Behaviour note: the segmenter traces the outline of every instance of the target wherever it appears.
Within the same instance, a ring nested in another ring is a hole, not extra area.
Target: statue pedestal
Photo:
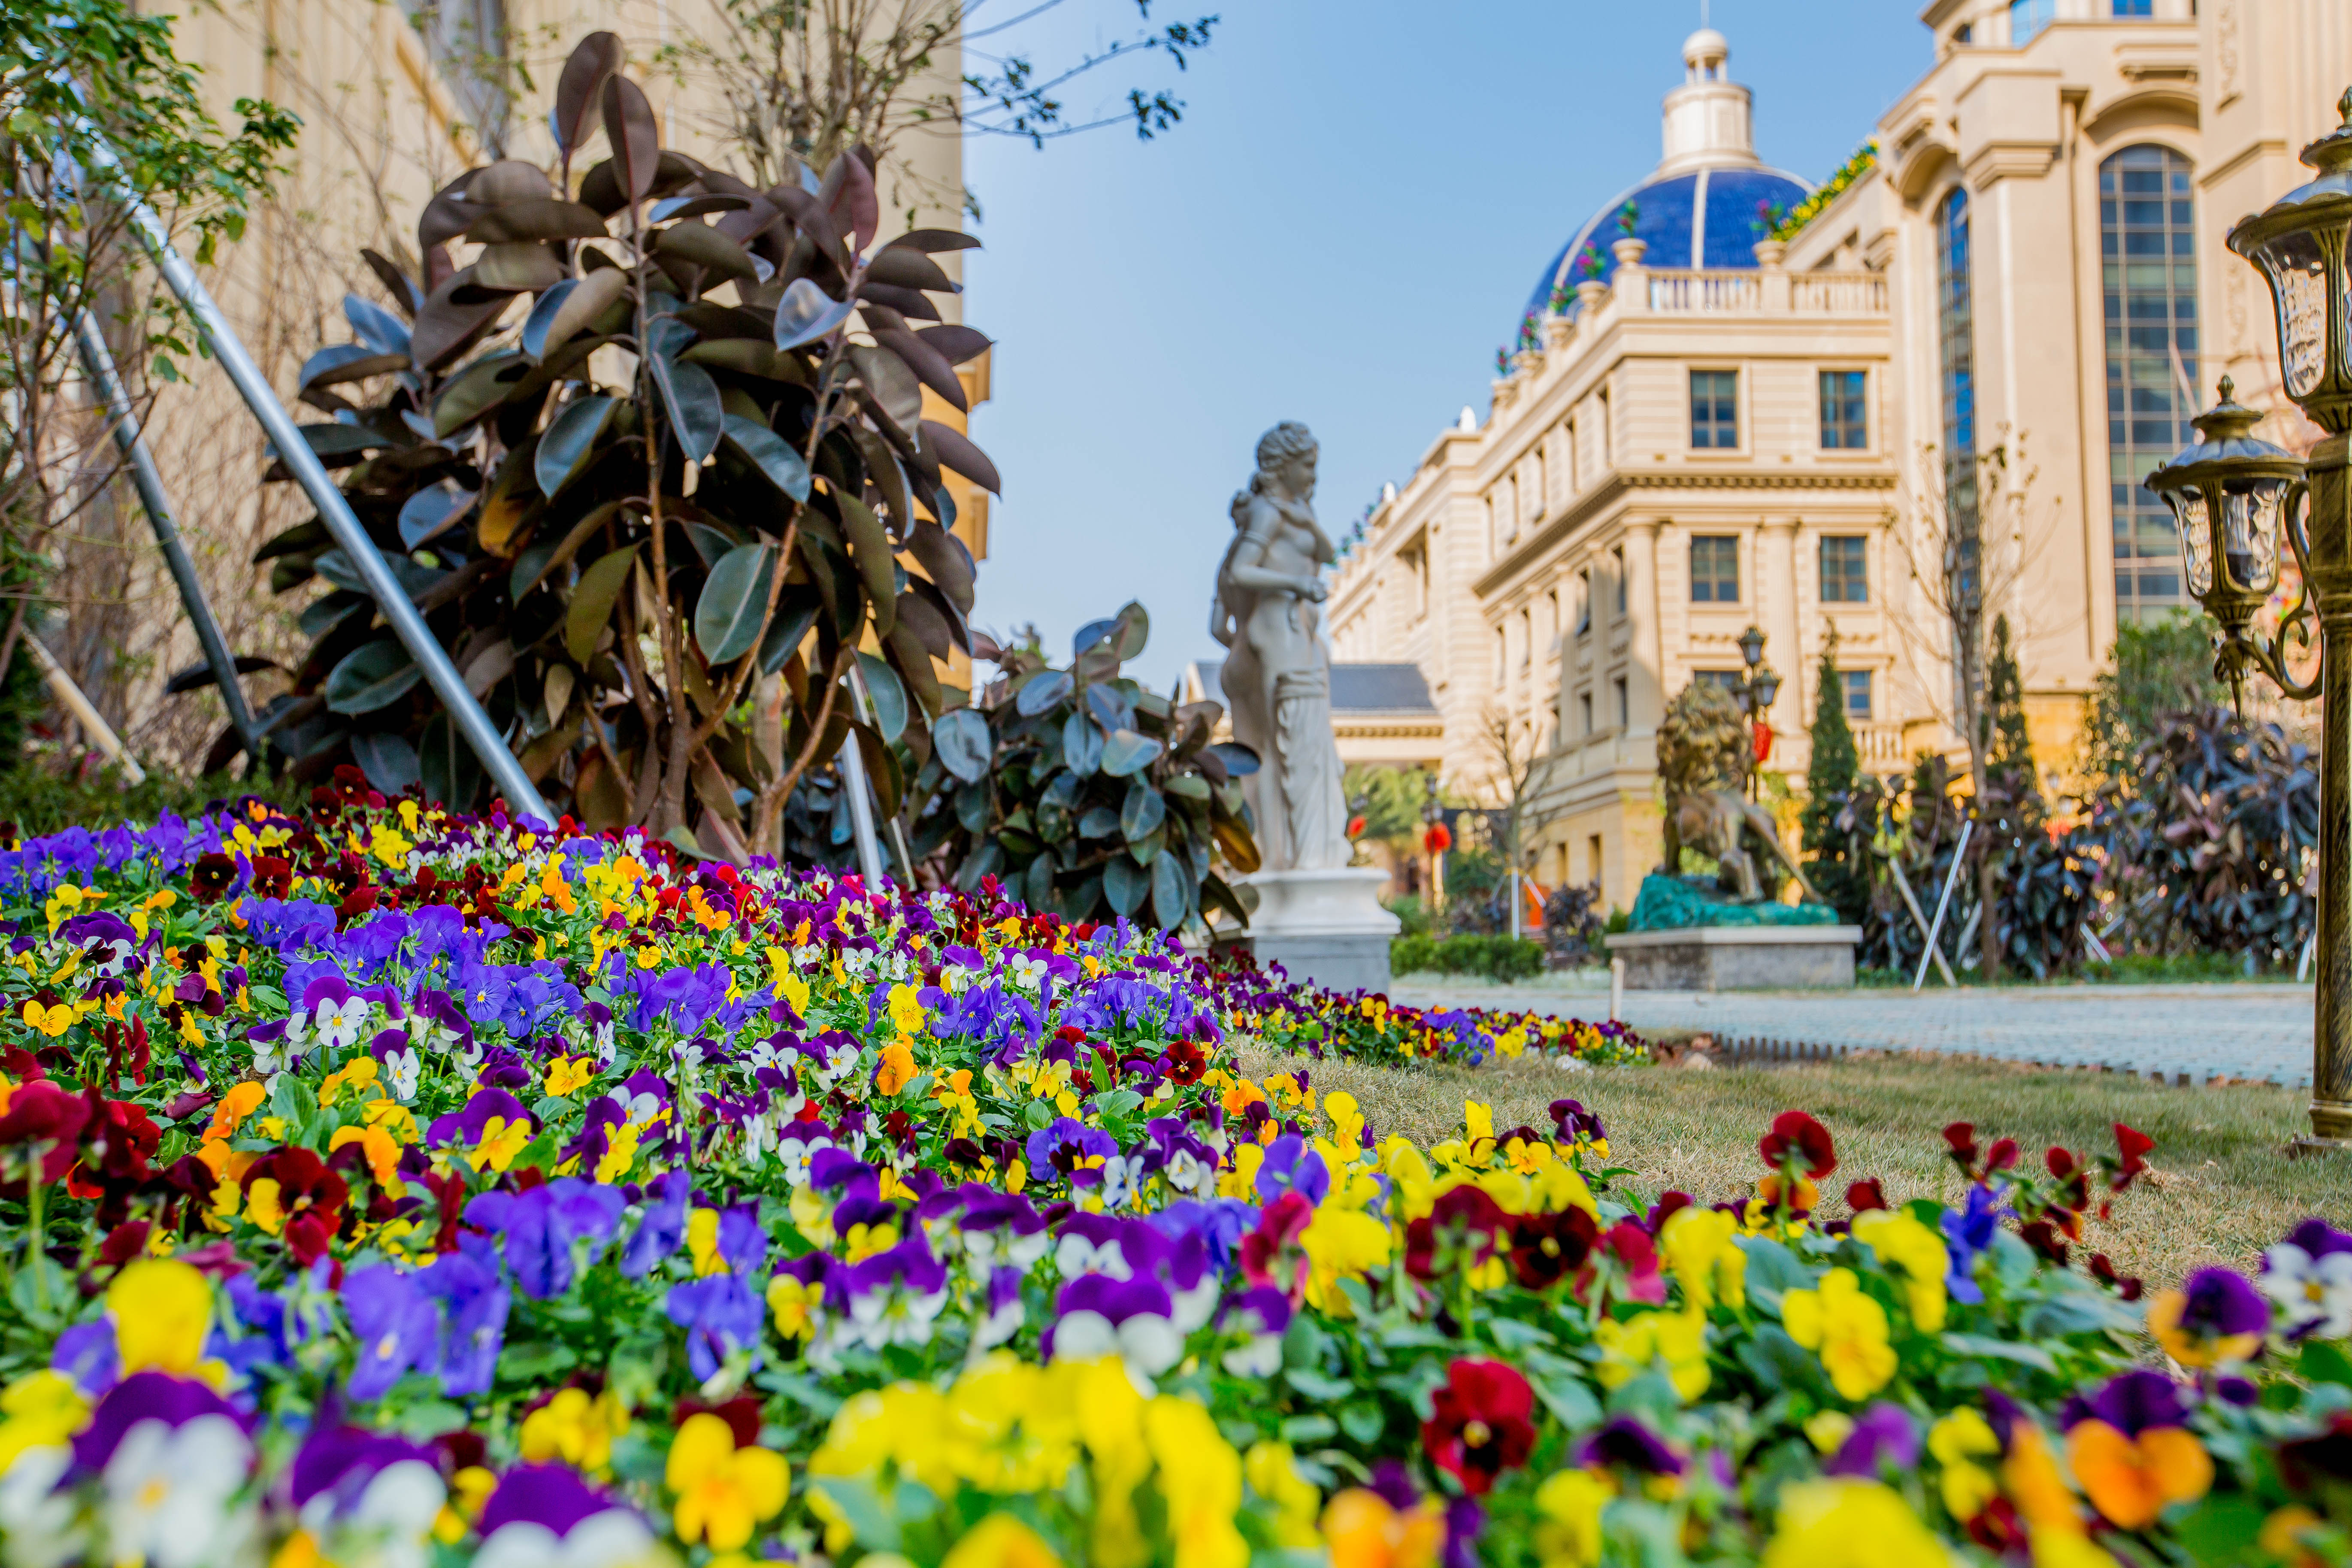
[[[1390,942],[1401,928],[1397,917],[1381,908],[1377,899],[1388,874],[1377,868],[1351,868],[1262,872],[1239,879],[1238,885],[1256,889],[1260,900],[1244,936],[1259,964],[1281,963],[1291,978],[1340,992],[1364,991],[1385,992],[1391,983]]]
[[[1813,924],[1810,925],[1723,925],[1612,934],[1604,939],[1609,951],[1625,961],[1625,987],[1630,990],[1713,991],[1748,989],[1846,988],[1854,984],[1854,950],[1863,934],[1860,926]]]

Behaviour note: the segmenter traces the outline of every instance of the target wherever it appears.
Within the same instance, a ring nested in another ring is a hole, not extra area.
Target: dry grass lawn
[[[1957,1201],[1960,1179],[1944,1156],[1941,1129],[1955,1120],[1975,1122],[1981,1138],[2016,1137],[2033,1162],[2051,1142],[2087,1154],[2113,1151],[2112,1123],[2120,1120],[2155,1138],[2152,1177],[2116,1202],[2111,1222],[2091,1224],[2087,1243],[2157,1289],[2210,1261],[2247,1268],[2296,1220],[2316,1213],[2341,1226],[2352,1223],[2352,1155],[2291,1159],[2286,1145],[2305,1128],[2304,1094],[2262,1085],[2179,1089],[2110,1073],[2056,1071],[1922,1055],[1866,1056],[1827,1066],[1697,1069],[1654,1068],[1571,1073],[1531,1058],[1475,1070],[1435,1066],[1394,1068],[1244,1053],[1252,1075],[1305,1066],[1317,1089],[1351,1092],[1381,1135],[1398,1131],[1425,1142],[1458,1133],[1465,1097],[1492,1104],[1496,1126],[1549,1125],[1546,1108],[1555,1097],[1575,1097],[1606,1119],[1615,1162],[1636,1169],[1643,1196],[1677,1188],[1711,1202],[1742,1193],[1761,1171],[1755,1143],[1777,1111],[1796,1107],[1816,1115],[1833,1134],[1841,1165],[1825,1188],[1825,1213],[1843,1215],[1845,1183],[1874,1174],[1895,1203],[1924,1194]]]

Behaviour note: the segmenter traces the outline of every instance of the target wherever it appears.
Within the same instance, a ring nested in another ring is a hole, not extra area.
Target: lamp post
[[[1751,624],[1742,634],[1738,642],[1745,668],[1739,682],[1731,688],[1735,702],[1752,728],[1747,782],[1749,795],[1755,795],[1760,754],[1754,743],[1754,730],[1777,699],[1780,678],[1762,658],[1768,635]]]
[[[2326,435],[2305,463],[2250,434],[2260,416],[2235,404],[2224,381],[2221,404],[2196,420],[2200,439],[2146,481],[2169,506],[2179,527],[2191,590],[2218,623],[2216,670],[2238,689],[2249,667],[2268,675],[2291,696],[2321,699],[2322,735],[2314,1059],[2309,1148],[2352,1148],[2352,279],[2347,279],[2347,247],[2352,247],[2352,90],[2338,103],[2343,123],[2301,154],[2318,177],[2231,229],[2228,247],[2260,269],[2273,294],[2285,393]],[[2301,572],[2300,589],[2275,635],[2251,630],[2252,616],[2277,584],[2281,532]],[[2292,679],[2284,660],[2291,647],[2310,646],[2315,612],[2321,664],[2308,685]]]

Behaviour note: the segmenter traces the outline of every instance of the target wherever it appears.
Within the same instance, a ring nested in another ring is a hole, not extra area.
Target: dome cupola
[[[1527,342],[1534,321],[1551,310],[1575,314],[1572,290],[1586,277],[1609,280],[1615,272],[1614,241],[1630,237],[1646,242],[1645,265],[1654,268],[1754,268],[1753,246],[1766,236],[1768,213],[1791,208],[1811,193],[1806,181],[1764,164],[1754,150],[1751,90],[1727,79],[1728,43],[1721,32],[1703,26],[1682,45],[1685,80],[1664,96],[1662,119],[1664,157],[1650,175],[1615,197],[1575,230],[1542,276],[1523,313],[1520,342]]]
[[[1683,86],[1668,93],[1664,101],[1663,159],[1655,173],[1661,176],[1712,166],[1759,166],[1753,146],[1751,91],[1727,79],[1728,42],[1722,34],[1707,26],[1692,35],[1682,47],[1687,79]]]

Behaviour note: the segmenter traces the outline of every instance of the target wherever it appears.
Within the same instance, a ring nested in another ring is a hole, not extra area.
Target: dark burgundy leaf
[[[993,464],[981,449],[961,432],[938,421],[926,419],[919,422],[923,443],[936,454],[940,464],[994,494],[1002,497],[1001,480]]]
[[[604,84],[620,70],[625,54],[621,40],[611,31],[597,31],[583,38],[567,59],[558,81],[551,126],[566,159],[579,148],[587,132],[586,119],[593,106],[600,104]]]
[[[614,76],[606,82],[603,106],[605,132],[613,151],[615,180],[627,203],[641,201],[654,190],[661,164],[658,131],[654,112],[642,89],[625,77]]]

